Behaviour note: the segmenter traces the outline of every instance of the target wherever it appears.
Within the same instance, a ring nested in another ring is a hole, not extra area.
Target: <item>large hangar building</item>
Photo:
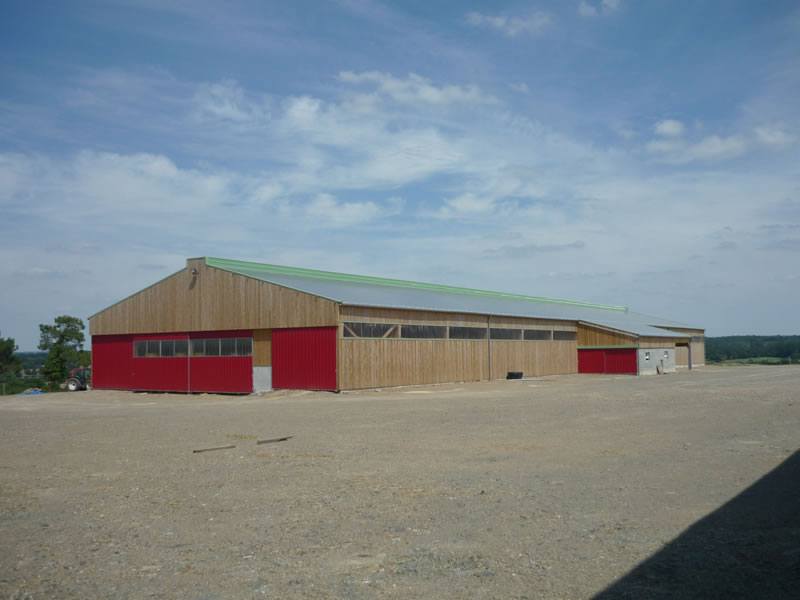
[[[215,258],[188,258],[185,268],[93,315],[89,320],[93,354],[93,381],[95,388],[157,391],[247,393],[275,388],[337,390],[506,378],[509,373],[522,373],[525,377],[577,373],[651,374],[704,364],[704,330],[617,307],[391,279],[353,275]]]

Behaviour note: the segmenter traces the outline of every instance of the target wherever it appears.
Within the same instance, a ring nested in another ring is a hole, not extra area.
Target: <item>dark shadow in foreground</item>
[[[730,501],[696,523],[658,552],[640,564],[626,575],[595,596],[595,600],[628,599],[721,598],[783,599],[800,598],[800,451],[797,451],[780,465]]]

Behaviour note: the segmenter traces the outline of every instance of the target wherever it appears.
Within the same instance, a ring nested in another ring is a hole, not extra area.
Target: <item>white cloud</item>
[[[487,103],[494,102],[493,98],[484,94],[475,86],[463,86],[451,85],[435,86],[430,80],[413,73],[409,74],[406,78],[398,78],[389,74],[374,71],[357,73],[349,71],[344,71],[339,74],[339,80],[348,83],[371,83],[375,84],[379,92],[398,102],[412,104],[448,105],[455,103]]]
[[[579,4],[578,8],[578,12],[580,16],[587,17],[593,17],[598,15],[598,9],[594,5],[590,4],[585,0],[582,0]]]
[[[552,23],[552,18],[548,13],[537,11],[527,16],[518,16],[488,15],[476,12],[471,12],[467,14],[466,19],[469,24],[478,27],[482,27],[495,30],[502,33],[507,36],[514,37],[520,34],[536,35],[541,33],[547,29]]]
[[[362,202],[340,202],[331,194],[324,193],[316,196],[305,208],[305,215],[310,219],[324,226],[345,227],[360,225],[374,220],[381,216],[391,214],[391,210],[384,209],[374,202],[370,201]]]
[[[707,162],[728,160],[740,156],[747,151],[747,141],[741,136],[736,135],[725,137],[711,135],[693,143],[676,138],[655,140],[648,143],[646,147],[649,153],[659,156],[664,162],[676,164],[685,164],[693,162]]]
[[[583,17],[595,17],[601,15],[609,15],[617,11],[621,5],[621,0],[602,0],[598,3],[591,3],[587,0],[581,0],[578,6],[578,14]]]
[[[654,127],[654,130],[657,135],[667,137],[676,137],[682,135],[685,129],[683,123],[680,121],[671,119],[667,119],[658,122]]]
[[[524,82],[509,83],[509,87],[514,91],[524,94],[530,93],[530,89],[528,85]]]
[[[723,217],[738,232],[787,217],[759,215],[760,207],[794,198],[793,180],[776,172],[765,176],[747,169],[727,169],[722,160],[760,149],[757,134],[696,137],[696,127],[680,136],[653,135],[643,158],[641,142],[604,146],[517,113],[499,100],[492,104],[478,101],[468,88],[439,81],[368,72],[343,76],[335,93],[269,97],[226,81],[195,86],[180,81],[165,106],[158,97],[147,97],[158,124],[133,111],[146,102],[134,92],[125,99],[143,138],[152,139],[159,152],[85,152],[63,158],[15,154],[0,155],[0,230],[10,242],[0,250],[0,282],[27,266],[44,266],[77,279],[63,300],[84,314],[157,279],[152,264],[177,269],[186,256],[208,254],[441,281],[540,294],[647,306],[680,320],[682,307],[701,310],[703,285],[743,279],[738,271],[752,269],[749,286],[757,291],[761,274],[775,281],[786,271],[780,260],[766,266],[749,263],[755,243],[744,240],[730,250],[730,264],[712,266],[693,258],[691,273],[654,278],[653,288],[634,285],[634,274],[645,271],[680,272],[690,255],[713,256],[719,240],[706,240],[707,226]],[[35,323],[51,316],[47,299],[62,287],[45,287],[45,273],[32,282],[14,280],[13,292],[0,296],[0,308],[19,322]],[[37,240],[60,239],[64,231],[87,232],[104,249],[82,263],[91,275],[73,273],[75,250],[46,251]],[[658,254],[631,252],[630,248],[648,247],[654,238],[665,242]],[[587,287],[582,273],[607,273],[615,272]],[[28,313],[24,298],[36,298],[43,315]],[[665,174],[653,161],[677,165]],[[691,290],[692,297],[678,298],[675,289]],[[771,125],[761,143],[776,139]],[[716,318],[709,309],[700,320]],[[675,233],[665,240],[664,229]]]
[[[797,138],[783,129],[777,126],[762,126],[755,128],[756,139],[761,143],[768,146],[780,147],[789,145],[795,142]]]
[[[744,153],[747,147],[746,143],[742,137],[738,136],[721,137],[716,135],[712,135],[702,139],[688,148],[688,158],[691,160],[719,160],[731,158],[739,156]]]
[[[268,116],[268,108],[266,102],[258,103],[250,100],[238,83],[232,80],[224,80],[216,83],[202,84],[194,96],[194,104],[201,118],[213,118],[237,122],[250,122],[256,120],[262,120]]]
[[[439,210],[436,216],[447,219],[454,218],[468,217],[482,215],[493,212],[495,208],[495,199],[487,196],[480,196],[470,192],[467,192],[445,200],[444,204]]]

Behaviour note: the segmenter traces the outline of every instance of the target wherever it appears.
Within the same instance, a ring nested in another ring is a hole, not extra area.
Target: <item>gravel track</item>
[[[735,588],[700,587],[742,568],[742,548],[775,550],[770,563],[750,574],[750,581],[769,574],[773,583],[755,597],[780,597],[794,567],[800,574],[800,524],[779,512],[800,484],[782,481],[800,446],[800,367],[754,366],[704,369],[652,377],[572,376],[345,393],[276,392],[259,396],[194,396],[97,391],[0,398],[0,597],[21,598],[589,598],[618,582],[605,596],[646,598],[710,596],[713,589],[754,597],[746,582]],[[743,539],[722,535],[745,530],[731,516],[724,527],[685,530],[711,513],[721,514],[751,497],[741,492],[784,463],[755,503],[746,504],[748,517],[784,519]],[[702,562],[735,542],[739,548],[733,562]],[[227,445],[237,448],[196,453],[192,450]],[[290,440],[258,445],[257,440],[284,436]],[[648,557],[647,569],[630,572]]]

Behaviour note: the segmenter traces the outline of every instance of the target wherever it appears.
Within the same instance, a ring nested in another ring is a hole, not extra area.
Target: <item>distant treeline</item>
[[[748,335],[738,335],[740,336],[706,337],[706,359],[710,362],[718,362],[728,360],[738,360],[758,358],[773,358],[785,363],[800,363],[800,335],[783,336],[779,335],[770,336]]]
[[[43,366],[47,356],[47,352],[37,352],[17,352],[16,355],[20,360],[22,368],[28,370],[35,369],[39,369]]]

